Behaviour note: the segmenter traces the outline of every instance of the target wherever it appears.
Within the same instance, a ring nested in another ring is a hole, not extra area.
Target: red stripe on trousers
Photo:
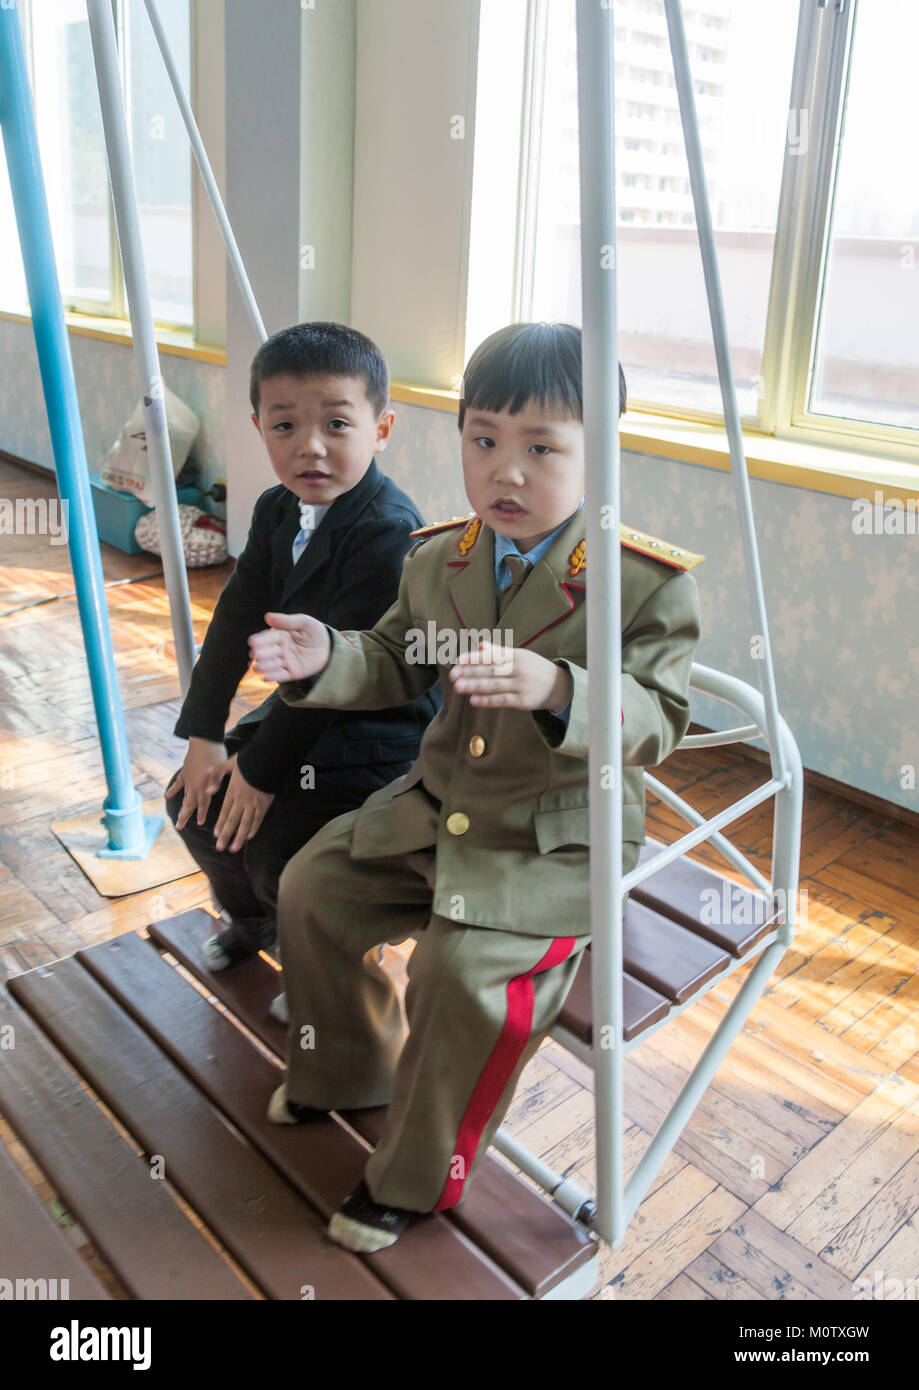
[[[498,1102],[531,1035],[534,995],[532,976],[549,969],[565,960],[573,948],[576,938],[556,938],[540,961],[525,974],[512,978],[507,985],[507,1009],[505,1022],[500,1037],[481,1073],[460,1124],[453,1161],[462,1158],[464,1174],[471,1168],[482,1134]],[[456,1206],[463,1193],[465,1179],[449,1176],[435,1210],[441,1210]]]

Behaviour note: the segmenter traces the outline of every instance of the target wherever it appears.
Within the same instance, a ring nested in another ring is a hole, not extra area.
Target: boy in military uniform
[[[328,1235],[353,1250],[372,1250],[393,1243],[415,1213],[447,1209],[461,1202],[528,1062],[557,1018],[589,938],[586,580],[580,330],[570,325],[524,324],[499,330],[475,351],[466,369],[459,415],[464,480],[473,515],[460,521],[423,529],[404,561],[398,599],[371,631],[337,631],[310,617],[268,614],[269,629],[249,639],[256,667],[292,706],[368,709],[412,700],[441,676],[445,705],[429,727],[413,768],[352,812],[329,823],[288,865],[281,878],[278,923],[291,1023],[287,1079],[271,1098],[269,1117],[279,1123],[300,1123],[314,1111],[388,1105],[386,1128],[358,1186],[332,1218]],[[659,764],[680,741],[690,721],[689,679],[699,628],[698,593],[689,569],[702,558],[622,528],[623,870],[634,867],[644,835],[643,767]],[[409,964],[405,1011],[371,948],[418,936]],[[477,651],[462,640],[475,631]],[[626,405],[620,368],[620,414]]]

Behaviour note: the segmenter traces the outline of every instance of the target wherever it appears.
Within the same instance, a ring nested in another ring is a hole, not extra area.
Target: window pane
[[[7,312],[28,313],[28,300],[20,247],[6,163],[5,152],[0,151],[0,308]]]
[[[916,173],[915,134],[919,129],[919,95],[915,71],[919,40],[919,7],[896,0],[874,0],[857,8],[843,136],[838,159],[836,188],[809,405],[811,412],[919,429],[919,263],[919,180]]]
[[[84,0],[43,0],[31,6],[34,79],[33,87],[38,135],[60,281],[65,304],[77,299],[91,301],[106,309],[110,303],[111,265],[109,188],[103,129]]]
[[[615,0],[615,93],[620,350],[631,398],[673,407],[721,413],[721,401],[667,30],[661,0]],[[742,414],[756,415],[775,227],[786,136],[803,152],[807,126],[790,119],[788,109],[799,0],[773,0],[767,11],[744,0],[705,0],[684,15],[730,335],[735,382]],[[546,96],[543,122],[533,317],[581,322],[575,0],[550,0]]]
[[[192,159],[187,134],[142,0],[130,0],[128,34],[132,150],[143,243],[154,319],[189,325],[193,324],[191,195]],[[160,0],[157,6],[185,92],[190,91],[190,23],[189,0]]]

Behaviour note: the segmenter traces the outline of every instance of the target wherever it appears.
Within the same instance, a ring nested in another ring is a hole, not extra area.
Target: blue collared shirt
[[[525,554],[521,554],[516,544],[511,538],[495,533],[495,567],[496,591],[500,594],[512,581],[510,572],[505,562],[507,557],[513,555],[523,559],[532,567],[540,562],[562,531],[573,518],[569,517],[544,539]],[[571,709],[572,699],[558,714],[553,715],[567,726]],[[583,496],[576,511],[581,509],[585,500]]]
[[[516,544],[511,538],[495,533],[495,567],[496,589],[499,594],[511,583],[511,574],[504,560],[511,555],[518,556],[534,567],[546,554],[561,532],[582,507],[585,499],[582,497],[576,512],[560,524],[554,531],[525,554],[520,552]]]

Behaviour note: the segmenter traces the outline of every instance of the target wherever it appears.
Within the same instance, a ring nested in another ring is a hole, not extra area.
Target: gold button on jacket
[[[468,816],[461,812],[454,812],[446,819],[446,827],[450,834],[457,836],[465,834],[471,825]]]
[[[469,752],[473,757],[478,758],[482,756],[486,750],[486,740],[480,735],[476,734],[470,739],[469,746]]]

